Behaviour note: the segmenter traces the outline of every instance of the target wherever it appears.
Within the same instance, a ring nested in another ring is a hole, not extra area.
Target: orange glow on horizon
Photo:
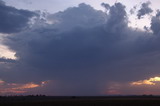
[[[14,89],[29,89],[33,88],[40,87],[40,85],[32,83],[27,83],[29,84],[25,84],[19,87],[13,88]]]
[[[117,90],[107,90],[109,91],[105,92],[105,94],[110,95],[117,95],[122,94]]]
[[[9,93],[20,94],[28,92],[28,88],[29,89],[37,88],[45,86],[45,84],[46,84],[50,81],[43,81],[39,84],[34,83],[32,82],[24,84],[12,83],[8,83],[2,80],[0,80],[0,94],[8,94]]]
[[[5,82],[2,80],[0,80],[0,84],[3,84]]]

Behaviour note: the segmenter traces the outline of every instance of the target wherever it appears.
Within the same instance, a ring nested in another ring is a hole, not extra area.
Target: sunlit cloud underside
[[[7,46],[1,45],[0,46],[0,57],[3,58],[12,59],[16,60],[17,59],[15,55],[16,53],[10,50]]]
[[[48,82],[49,81],[43,81],[39,84],[38,84],[31,82],[23,84],[17,83],[8,83],[2,80],[0,80],[0,94],[22,94],[28,92],[28,90],[41,87],[45,86]]]
[[[160,77],[152,77],[154,78],[150,78],[145,80],[136,81],[131,83],[131,85],[156,85],[156,83],[160,82]]]

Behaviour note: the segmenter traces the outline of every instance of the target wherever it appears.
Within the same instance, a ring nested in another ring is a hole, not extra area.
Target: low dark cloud
[[[137,17],[138,15],[138,19],[139,19],[143,18],[141,17],[144,16],[153,12],[153,10],[149,7],[151,3],[149,0],[148,2],[144,3],[142,3],[141,8],[138,12]]]
[[[12,68],[7,68],[8,72],[0,72],[1,78],[8,82],[19,82],[23,83],[32,82],[40,82],[46,80],[53,80],[53,85],[48,86],[47,91],[49,94],[64,95],[100,95],[102,91],[106,89],[106,86],[110,87],[109,86],[110,81],[114,81],[127,82],[131,81],[144,79],[151,76],[159,73],[159,61],[160,57],[159,52],[160,52],[159,43],[159,37],[154,35],[158,35],[157,30],[154,25],[157,24],[159,16],[153,16],[151,28],[153,30],[154,34],[148,31],[147,32],[143,31],[135,30],[128,26],[128,17],[124,5],[120,3],[116,3],[112,6],[107,5],[106,3],[104,7],[108,10],[107,13],[93,9],[92,7],[83,3],[77,7],[73,7],[65,10],[65,11],[54,14],[49,14],[45,21],[37,19],[33,26],[29,29],[24,30],[18,33],[13,34],[4,39],[4,44],[8,46],[11,50],[15,51],[18,59],[14,66],[12,63]],[[156,22],[154,23],[154,18],[156,18]],[[156,28],[160,28],[159,26]]]
[[[20,9],[20,10],[10,6],[8,6],[2,1],[0,1],[0,33],[13,33],[21,31],[23,28],[27,27],[29,21],[31,17],[32,17],[36,15],[36,13],[26,10],[24,10]]]
[[[12,59],[0,58],[0,63],[15,63],[16,61]]]

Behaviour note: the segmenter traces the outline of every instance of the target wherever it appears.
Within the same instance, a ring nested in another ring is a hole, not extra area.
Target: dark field
[[[160,106],[160,97],[140,96],[123,96],[105,97],[74,97],[76,96],[70,97],[60,97],[36,96],[13,96],[11,97],[0,97],[0,106]]]

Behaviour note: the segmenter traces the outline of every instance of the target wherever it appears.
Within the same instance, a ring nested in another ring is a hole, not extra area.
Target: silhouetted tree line
[[[5,97],[46,97],[46,95],[36,94],[38,95],[10,95],[4,96],[0,96],[0,98]]]

